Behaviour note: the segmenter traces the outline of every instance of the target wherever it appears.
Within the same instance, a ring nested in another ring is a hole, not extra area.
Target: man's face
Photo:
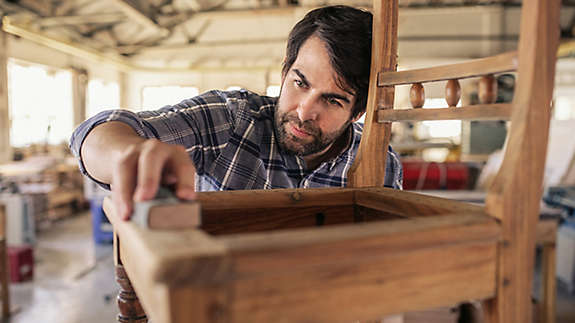
[[[294,63],[282,78],[282,87],[275,116],[275,126],[277,130],[278,142],[283,150],[301,156],[307,156],[320,155],[328,150],[334,142],[345,131],[352,120],[351,111],[356,98],[354,93],[349,90],[343,90],[337,85],[336,80],[337,75],[331,66],[329,57],[323,42],[315,36],[311,36],[303,44]]]

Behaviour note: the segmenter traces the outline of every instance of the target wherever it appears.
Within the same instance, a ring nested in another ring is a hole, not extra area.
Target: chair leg
[[[117,302],[120,313],[117,318],[119,323],[144,323],[148,322],[147,317],[131,284],[122,264],[116,264],[116,279],[120,286],[120,290],[117,298]]]
[[[541,323],[555,323],[556,284],[555,274],[556,270],[556,247],[554,243],[543,243],[542,258],[542,284],[541,306],[539,307],[538,322]]]
[[[9,288],[8,269],[7,252],[6,247],[6,243],[5,239],[0,239],[0,280],[2,307],[2,318],[7,319],[10,315],[10,297]]]

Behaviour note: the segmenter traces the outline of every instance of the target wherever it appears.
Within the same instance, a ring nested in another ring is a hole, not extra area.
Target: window
[[[419,123],[416,130],[416,134],[419,139],[446,138],[452,139],[454,143],[459,143],[461,139],[461,120],[441,120],[439,121],[423,121]],[[434,98],[430,99],[426,99],[424,106],[426,108],[443,108],[447,106],[445,99],[439,98]]]
[[[72,73],[68,71],[50,68],[46,66],[28,64],[10,59],[8,63],[8,80],[9,112],[11,121],[10,138],[10,144],[15,147],[21,147],[33,144],[59,144],[63,142],[67,142],[73,130],[73,116]]]
[[[167,105],[172,105],[193,97],[199,94],[198,88],[189,86],[157,86],[153,87],[144,87],[142,91],[142,107],[145,109],[158,109]]]
[[[554,106],[554,119],[559,120],[566,120],[575,119],[575,100],[570,93],[568,95],[568,91],[561,91],[557,90]]]
[[[88,118],[95,115],[100,112],[105,110],[118,108],[120,105],[120,92],[118,83],[114,82],[109,83],[96,79],[92,79],[88,82],[87,89],[86,118]]]

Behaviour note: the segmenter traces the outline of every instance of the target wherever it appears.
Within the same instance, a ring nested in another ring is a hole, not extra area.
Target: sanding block
[[[186,229],[198,227],[201,223],[201,210],[200,203],[196,201],[186,201],[178,199],[169,188],[164,187],[160,187],[156,196],[153,200],[138,202],[134,203],[134,211],[130,220],[141,227],[149,229]]]

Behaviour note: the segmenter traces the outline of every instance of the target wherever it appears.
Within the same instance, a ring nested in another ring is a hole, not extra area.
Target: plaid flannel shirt
[[[163,142],[184,146],[196,168],[196,191],[203,191],[254,189],[341,187],[345,187],[347,182],[347,172],[352,164],[359,146],[363,125],[356,123],[352,124],[353,133],[349,146],[337,157],[321,164],[315,169],[306,169],[304,160],[298,156],[281,152],[277,143],[274,128],[274,112],[276,108],[277,98],[262,96],[246,91],[211,91],[172,106],[166,106],[158,110],[134,113],[126,110],[111,110],[102,112],[82,123],[74,132],[70,141],[70,147],[74,154],[80,158],[80,168],[83,173],[104,187],[110,189],[108,185],[97,181],[88,174],[82,162],[80,154],[82,144],[89,132],[96,126],[102,123],[112,121],[120,121],[129,125],[141,136],[147,138],[155,138]],[[396,153],[389,146],[387,157],[385,180],[385,186],[398,189],[402,189],[402,166]]]

